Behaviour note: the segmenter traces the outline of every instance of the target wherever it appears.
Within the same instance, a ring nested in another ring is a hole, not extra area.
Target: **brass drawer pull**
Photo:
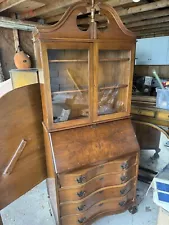
[[[85,191],[81,191],[76,194],[80,197],[84,197],[86,193]]]
[[[120,190],[120,194],[123,195],[126,193],[127,189],[125,188]]]
[[[103,191],[99,191],[99,194],[101,194],[105,191],[101,190]]]
[[[98,179],[101,181],[104,180],[104,177],[102,177]]]
[[[128,179],[129,178],[125,175],[121,176],[121,182],[123,183],[127,181]]]
[[[83,211],[85,209],[86,205],[82,205],[78,207],[78,211]]]
[[[80,219],[79,218],[78,223],[80,223],[81,224],[85,222],[86,221],[86,217],[84,217]]]
[[[126,201],[122,201],[118,203],[120,204],[119,205],[122,207],[124,207],[126,205]]]
[[[128,162],[125,162],[121,164],[121,168],[124,170],[126,170],[130,167],[129,166]]]
[[[77,182],[80,184],[84,183],[85,181],[86,183],[86,177],[84,176],[79,176],[81,177],[77,178]]]

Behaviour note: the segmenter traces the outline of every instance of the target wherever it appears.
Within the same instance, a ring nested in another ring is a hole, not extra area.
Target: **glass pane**
[[[70,120],[84,118],[89,117],[88,87],[88,50],[70,50],[60,49],[62,50],[49,49],[48,52],[49,67],[50,73],[51,94],[52,98],[53,112],[53,119],[54,123],[57,123]]]
[[[130,51],[120,51],[104,50],[100,50],[99,53],[99,64],[98,87],[98,115],[103,115],[121,112],[125,112],[127,109],[127,88],[129,83],[130,67],[130,61],[131,55]]]

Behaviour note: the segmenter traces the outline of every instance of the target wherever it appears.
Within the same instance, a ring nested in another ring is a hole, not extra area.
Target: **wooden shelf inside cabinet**
[[[52,92],[52,95],[59,94],[71,93],[82,92],[86,92],[89,90],[87,89],[80,89],[78,90],[70,90],[64,91]],[[105,87],[100,87],[99,90],[100,92],[102,90],[115,89],[125,88],[129,86],[124,84],[122,85],[116,85]]]
[[[54,60],[49,60],[49,63],[72,63],[76,62],[76,63],[80,62],[78,63],[82,62],[86,63],[89,61],[85,59],[56,59]],[[113,62],[124,61],[128,61],[131,59],[129,58],[103,58],[105,59],[100,59],[99,62]]]
[[[100,59],[99,62],[121,62],[128,61],[131,59],[129,58],[103,58],[105,59]]]

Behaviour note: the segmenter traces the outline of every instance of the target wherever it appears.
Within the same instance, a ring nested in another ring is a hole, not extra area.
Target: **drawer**
[[[99,202],[113,198],[121,197],[126,195],[129,191],[135,188],[136,184],[136,178],[133,178],[133,179],[126,183],[127,184],[116,186],[112,186],[100,189],[97,191],[88,196],[82,200],[78,201],[75,201],[71,202],[71,201],[63,203],[60,204],[60,210],[61,216],[69,215],[72,214],[76,214],[84,212],[94,205]]]
[[[132,115],[133,114],[145,116],[151,117],[155,118],[155,112],[152,110],[143,109],[138,107],[134,107],[134,105],[131,110]]]
[[[162,120],[169,121],[169,113],[165,111],[161,111],[163,112],[156,112],[156,119]]]
[[[93,178],[99,175],[106,173],[111,173],[111,172],[115,173],[119,173],[123,171],[128,169],[130,167],[135,164],[136,160],[136,156],[132,156],[134,157],[130,157],[124,158],[114,161],[103,164],[83,170],[79,170],[72,173],[61,175],[59,176],[61,187],[71,186],[75,186],[83,184],[87,182]]]
[[[70,215],[61,217],[61,224],[64,225],[75,225],[84,224],[88,223],[91,219],[101,213],[108,212],[112,211],[112,212],[116,213],[117,212],[126,210],[127,206],[131,203],[134,198],[134,191],[130,191],[126,196],[119,198],[110,199],[105,201],[102,201],[94,205],[85,212],[83,213]]]
[[[122,171],[124,172],[116,174],[112,173],[109,173],[97,176],[86,183],[76,187],[68,187],[60,188],[59,191],[60,202],[81,200],[86,197],[92,193],[102,188],[112,186],[124,184],[132,178],[136,176],[136,171],[137,167],[136,165],[131,167],[126,171]]]

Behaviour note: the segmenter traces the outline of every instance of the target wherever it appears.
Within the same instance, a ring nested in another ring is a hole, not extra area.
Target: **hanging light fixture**
[[[133,2],[140,2],[140,0],[133,0]]]

